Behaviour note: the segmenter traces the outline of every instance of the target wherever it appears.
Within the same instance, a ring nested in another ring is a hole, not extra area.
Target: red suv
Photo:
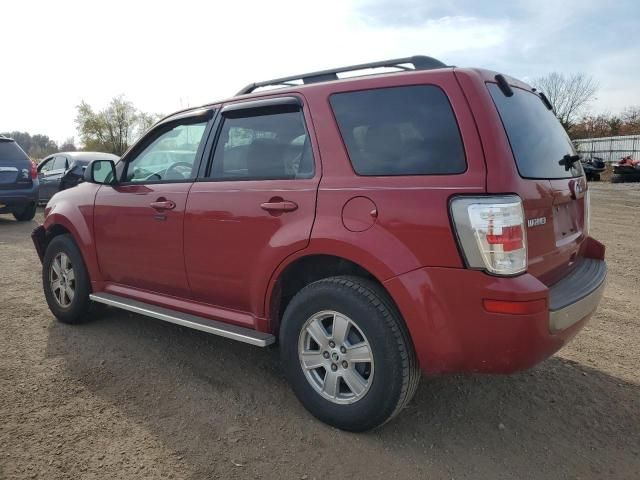
[[[279,342],[283,368],[297,397],[314,416],[341,429],[360,431],[380,426],[400,411],[414,395],[420,375],[459,372],[507,373],[529,368],[557,351],[581,329],[599,303],[605,282],[604,246],[589,236],[589,195],[579,158],[544,95],[519,80],[484,70],[450,67],[430,57],[419,56],[282,78],[250,85],[234,98],[173,114],[159,122],[117,162],[96,159],[86,170],[84,183],[55,195],[46,207],[44,224],[32,234],[43,265],[43,287],[50,309],[61,322],[76,323],[91,318],[94,304],[105,304],[258,346]],[[352,74],[383,67],[387,72],[356,77]]]

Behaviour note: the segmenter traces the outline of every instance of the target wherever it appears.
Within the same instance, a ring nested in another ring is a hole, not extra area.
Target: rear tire
[[[625,181],[626,180],[624,175],[620,174],[614,174],[612,177],[611,182],[614,183],[624,183]]]
[[[404,408],[414,395],[420,378],[420,373],[411,341],[399,313],[384,290],[375,283],[360,277],[339,276],[320,280],[305,286],[289,303],[284,314],[279,337],[281,358],[285,373],[297,397],[309,412],[325,423],[344,430],[358,432],[376,428],[390,420]]]
[[[21,213],[14,213],[14,218],[18,221],[32,221],[35,216],[37,207],[36,203],[30,203]]]
[[[49,244],[46,250],[43,261],[42,278],[44,292],[49,308],[59,321],[70,324],[76,324],[87,320],[90,307],[92,303],[89,298],[90,290],[90,280],[79,249],[73,239],[68,233],[54,237]]]

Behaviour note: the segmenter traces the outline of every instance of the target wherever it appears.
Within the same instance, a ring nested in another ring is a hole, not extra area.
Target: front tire
[[[359,277],[339,276],[316,281],[302,289],[289,303],[284,314],[279,337],[281,357],[285,373],[296,395],[307,410],[323,422],[344,430],[358,432],[373,429],[389,421],[412,399],[418,385],[420,374],[412,344],[400,315],[384,290],[375,283]]]
[[[66,234],[53,237],[46,250],[43,261],[42,278],[44,292],[49,308],[59,321],[70,324],[76,324],[85,321],[92,302],[89,298],[90,290],[90,283],[86,268],[79,249],[70,235]]]

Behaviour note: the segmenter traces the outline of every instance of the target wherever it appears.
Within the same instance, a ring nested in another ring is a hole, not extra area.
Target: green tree
[[[83,100],[77,107],[77,115],[75,120],[84,149],[102,151],[122,155],[136,139],[140,137],[158,116],[139,111],[135,106],[122,95],[112,99],[108,106],[104,110],[96,111],[87,103]]]

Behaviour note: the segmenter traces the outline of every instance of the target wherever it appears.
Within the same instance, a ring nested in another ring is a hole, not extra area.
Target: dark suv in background
[[[35,215],[38,198],[39,181],[36,165],[12,138],[0,136],[0,214],[12,213],[18,221],[27,221],[33,219]]]
[[[108,160],[117,161],[118,157],[112,154],[99,152],[59,152],[46,157],[38,166],[38,176],[40,181],[39,200],[40,203],[45,203],[57,192],[77,185],[83,178],[85,168],[92,160]]]

